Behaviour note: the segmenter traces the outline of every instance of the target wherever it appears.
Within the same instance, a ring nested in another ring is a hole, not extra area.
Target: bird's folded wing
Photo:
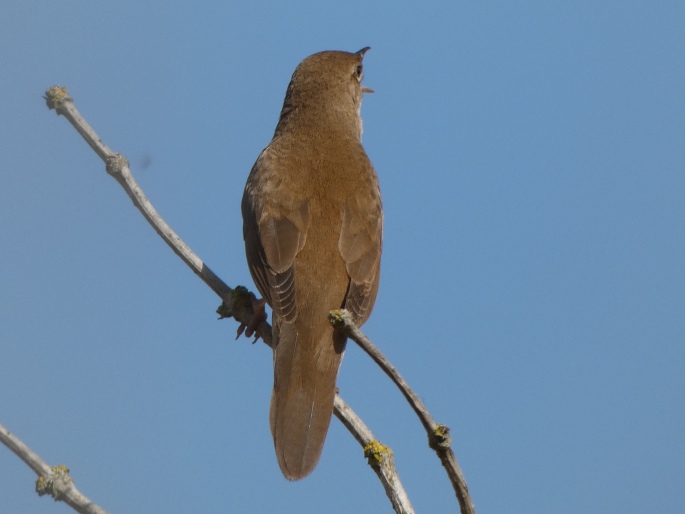
[[[345,307],[352,313],[353,319],[357,325],[361,325],[369,318],[377,294],[380,275],[380,259],[382,247],[382,232],[383,220],[380,201],[365,202],[356,197],[346,204],[343,214],[343,221],[339,244],[339,251],[346,265],[347,272],[350,277],[351,281],[346,299]]]
[[[309,205],[306,201],[287,206],[277,203],[278,195],[256,195],[248,189],[245,193],[242,205],[244,224],[244,234],[249,268],[257,287],[277,315],[288,322],[293,322],[297,315],[294,278],[294,261],[297,254],[303,248],[310,223]],[[266,202],[257,201],[256,196],[269,198]]]

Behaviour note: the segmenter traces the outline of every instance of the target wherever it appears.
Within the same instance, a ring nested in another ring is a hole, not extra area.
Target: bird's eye
[[[363,74],[363,67],[362,65],[358,65],[356,68],[355,72],[355,76],[357,79],[357,80],[361,81]]]

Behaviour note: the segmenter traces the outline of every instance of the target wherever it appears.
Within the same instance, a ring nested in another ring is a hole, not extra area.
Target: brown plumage
[[[243,230],[249,268],[258,289],[273,310],[274,384],[271,402],[270,421],[277,458],[283,474],[290,480],[302,479],[313,470],[319,459],[332,415],[336,378],[347,339],[332,329],[327,318],[330,310],[344,308],[351,312],[356,323],[361,326],[369,317],[376,297],[379,281],[383,218],[380,192],[375,172],[361,144],[362,123],[360,116],[362,93],[371,91],[361,85],[364,48],[356,53],[332,51],[317,53],[303,60],[293,74],[273,139],[259,156],[249,175],[242,200]]]

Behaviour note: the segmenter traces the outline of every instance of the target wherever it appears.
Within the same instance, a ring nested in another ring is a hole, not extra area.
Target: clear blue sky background
[[[68,464],[80,489],[113,513],[266,512],[313,513],[392,512],[356,441],[334,420],[318,470],[303,482],[288,483],[278,470],[267,423],[272,359],[267,346],[234,340],[235,321],[216,321],[217,298],[156,236],[97,158],[65,120],[46,110],[41,94],[52,84],[67,85],[78,107],[108,145],[127,156],[142,187],[168,222],[228,284],[253,286],[244,260],[239,203],[249,168],[272,136],[290,75],[301,59],[319,50],[373,48],[365,60],[365,83],[377,91],[363,100],[364,144],[380,176],[386,215],[382,284],[375,311],[365,328],[423,398],[437,420],[452,427],[455,447],[479,513],[680,513],[685,500],[685,5],[682,1],[286,2],[4,2],[0,6],[0,156],[0,420],[51,464]],[[354,345],[350,345],[338,380],[342,395],[395,454],[400,475],[419,513],[455,512],[456,500],[418,422],[395,389]],[[69,508],[33,494],[34,474],[9,451],[0,447],[0,513],[71,513]]]

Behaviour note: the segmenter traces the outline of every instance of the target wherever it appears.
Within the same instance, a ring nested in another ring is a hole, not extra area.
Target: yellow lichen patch
[[[344,323],[344,316],[345,310],[336,309],[329,312],[329,321],[331,325],[336,326],[340,325]]]
[[[45,477],[41,476],[36,480],[36,484],[35,489],[37,493],[41,496],[45,494],[47,494],[48,481]]]
[[[56,500],[60,499],[64,486],[68,484],[71,479],[69,475],[69,468],[63,465],[51,466],[52,473],[49,477],[42,476],[37,479],[35,489],[39,496],[50,494]]]
[[[53,86],[46,91],[46,96],[45,98],[49,109],[56,109],[66,101],[71,99],[69,95],[66,87],[57,86]]]
[[[434,425],[433,436],[431,439],[430,444],[431,448],[436,449],[440,448],[445,449],[451,447],[451,441],[450,430],[448,426],[440,424]]]
[[[52,466],[51,470],[55,473],[56,476],[61,477],[66,476],[64,475],[69,475],[69,471],[70,471],[68,467],[64,465],[58,465],[56,466]]]
[[[385,458],[392,456],[393,452],[390,448],[382,444],[378,440],[372,441],[364,447],[364,455],[367,459],[370,465],[375,467],[380,465]]]

